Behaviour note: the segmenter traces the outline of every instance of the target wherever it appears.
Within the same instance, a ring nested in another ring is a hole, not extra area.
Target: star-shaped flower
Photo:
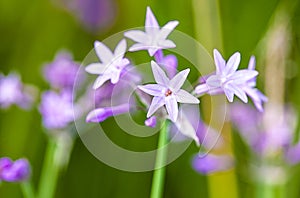
[[[206,81],[208,88],[214,90],[221,88],[224,92],[229,101],[229,102],[233,102],[234,95],[240,98],[243,102],[247,103],[248,101],[244,88],[248,86],[249,81],[257,76],[258,72],[254,70],[245,69],[237,71],[240,61],[241,57],[239,52],[237,52],[231,56],[227,63],[223,58],[219,52],[215,48],[214,53],[214,59],[216,67],[216,73],[210,76]]]
[[[186,69],[180,72],[170,80],[166,75],[164,71],[158,66],[156,62],[152,61],[151,60],[151,64],[154,77],[157,84],[149,84],[137,87],[150,95],[154,96],[148,111],[147,116],[148,118],[157,110],[164,105],[166,106],[166,109],[170,118],[174,122],[176,122],[178,115],[178,102],[183,103],[198,104],[199,100],[195,97],[186,91],[182,89],[180,89],[184,83],[189,73],[190,69]]]
[[[122,39],[118,44],[113,52],[105,45],[97,40],[94,45],[95,46],[95,50],[98,57],[102,63],[93,63],[87,66],[86,69],[87,72],[93,74],[98,74],[99,76],[96,80],[93,86],[94,90],[100,87],[108,80],[110,80],[112,84],[116,84],[119,80],[122,71],[124,67],[128,65],[130,63],[128,59],[123,57],[126,51],[127,45],[127,44],[125,39]]]
[[[167,40],[168,35],[173,31],[178,24],[180,22],[176,21],[171,21],[169,22],[161,28],[160,27],[155,17],[150,8],[151,7],[147,7],[147,10],[145,24],[145,32],[138,30],[132,30],[127,32],[126,31],[124,35],[129,38],[133,40],[138,43],[132,45],[129,49],[129,51],[131,51],[148,50],[149,55],[152,56],[159,50],[162,49],[175,48],[176,46],[174,42],[170,40]]]

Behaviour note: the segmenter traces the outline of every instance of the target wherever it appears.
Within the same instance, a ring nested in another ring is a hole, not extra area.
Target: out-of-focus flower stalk
[[[207,49],[211,51],[215,48],[222,49],[223,45],[222,36],[219,3],[217,0],[194,0],[194,9],[196,36],[197,40]],[[223,197],[225,194],[227,197],[236,198],[237,196],[237,190],[235,174],[234,168],[233,170],[220,174],[215,174],[208,176],[209,189],[209,196],[212,198]],[[215,113],[210,111],[220,111],[220,108],[217,107],[223,103],[220,101],[224,100],[223,96],[214,96],[214,99],[210,98],[203,97],[201,100],[201,106],[205,115],[207,115],[204,119],[210,118],[211,113],[213,115]],[[222,135],[224,135],[226,139],[231,139],[231,128],[229,125],[225,125],[222,131]],[[231,154],[231,145],[227,145],[222,154]],[[217,119],[213,119],[210,124],[213,128],[215,125],[219,125],[215,122],[221,122]],[[224,186],[222,188],[219,186]]]

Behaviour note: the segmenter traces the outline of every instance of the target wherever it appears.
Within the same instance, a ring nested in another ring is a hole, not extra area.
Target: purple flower
[[[157,121],[156,116],[151,116],[151,117],[145,120],[145,126],[148,126],[154,128],[156,127]]]
[[[39,109],[40,112],[42,116],[44,128],[45,127],[48,129],[60,129],[65,128],[68,124],[74,120],[73,112],[72,99],[72,94],[69,92],[64,92],[60,94],[57,93],[53,91],[47,91],[43,93],[41,103]]]
[[[3,157],[5,158],[0,158],[0,181],[2,180],[8,182],[18,182],[26,180],[29,177],[30,173],[30,166],[27,160],[25,159],[19,159],[14,162],[9,158]]]
[[[199,154],[195,156],[193,160],[193,168],[198,172],[202,174],[211,174],[216,172],[225,171],[232,168],[234,164],[233,158],[231,156],[227,155],[214,155],[212,154],[200,155]]]
[[[19,75],[15,74],[16,73],[12,73],[7,76],[6,77],[0,74],[0,107],[3,108],[8,108],[12,105],[15,104],[25,109],[30,108],[34,100],[34,96],[35,88],[27,86],[24,86],[21,81]]]
[[[171,54],[166,56],[165,57],[162,50],[158,50],[155,54],[154,56],[157,63],[165,68],[167,72],[168,76],[169,77],[171,78],[175,76],[177,72],[178,61],[177,60],[176,56]]]
[[[98,41],[95,42],[95,50],[98,57],[102,63],[93,63],[87,66],[85,70],[89,73],[94,74],[100,75],[99,76],[96,80],[93,86],[94,90],[102,86],[105,82],[109,80],[112,84],[116,84],[119,80],[121,74],[125,66],[126,66],[130,63],[128,59],[123,57],[125,56],[127,44],[125,38],[118,43],[113,53],[107,46],[106,46],[102,43]]]
[[[87,115],[86,122],[101,122],[112,116],[123,114],[129,112],[129,104],[126,103],[121,105],[110,107],[98,108],[94,110],[93,110]]]
[[[44,71],[43,71],[45,79],[50,83],[50,86],[56,89],[72,89],[75,81],[76,77],[80,78],[84,78],[81,76],[77,76],[77,73],[79,69],[79,64],[78,64],[74,61],[71,54],[67,52],[59,52],[55,57],[54,61],[53,62],[48,64],[44,67]]]
[[[176,122],[178,115],[178,102],[181,103],[198,104],[199,100],[195,97],[186,91],[182,89],[180,89],[184,83],[187,77],[190,70],[188,69],[182,71],[178,73],[175,77],[170,80],[166,75],[164,71],[152,60],[151,64],[154,77],[157,84],[149,84],[137,87],[150,95],[154,96],[148,111],[147,116],[148,118],[156,111],[165,104],[170,119],[174,122]]]
[[[145,24],[145,32],[138,30],[132,30],[124,33],[125,36],[133,40],[137,43],[130,47],[129,50],[130,51],[148,50],[149,55],[152,56],[159,50],[162,49],[175,48],[176,46],[174,42],[170,40],[167,40],[168,35],[173,31],[178,24],[180,22],[176,21],[171,21],[169,22],[161,28],[160,27],[155,17],[150,8],[151,7],[147,7],[146,19]]]

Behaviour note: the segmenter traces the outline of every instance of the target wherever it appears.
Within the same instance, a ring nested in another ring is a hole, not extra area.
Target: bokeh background
[[[264,90],[264,67],[268,37],[268,32],[277,24],[276,17],[279,10],[283,10],[287,17],[288,36],[285,41],[289,49],[286,62],[285,91],[285,101],[291,103],[299,113],[300,107],[300,6],[298,0],[254,0],[250,1],[230,0],[123,0],[33,0],[29,1],[11,0],[0,0],[0,63],[1,73],[7,74],[11,71],[17,71],[21,74],[23,82],[36,85],[41,91],[49,88],[42,76],[42,68],[45,63],[52,61],[59,50],[64,49],[71,51],[76,61],[81,62],[92,49],[94,40],[102,40],[117,32],[144,25],[146,7],[150,5],[161,26],[170,20],[176,19],[181,22],[177,29],[195,38],[211,53],[213,48],[219,48],[227,58],[236,51],[240,51],[242,55],[242,64],[245,68],[252,53],[257,57],[260,74],[258,87]],[[55,197],[131,197],[148,197],[150,192],[152,176],[152,172],[138,173],[130,173],[114,169],[98,161],[85,147],[77,137],[70,160],[69,166],[59,176]],[[167,167],[164,197],[180,198],[209,197],[243,197],[254,197],[255,186],[245,175],[244,165],[247,161],[248,148],[236,133],[232,133],[229,146],[238,159],[234,170],[226,173],[221,173],[211,176],[202,176],[191,168],[191,157],[199,150],[193,145],[179,158]],[[5,110],[0,110],[0,156],[9,156],[14,159],[22,157],[28,158],[32,166],[32,180],[37,186],[43,162],[47,141],[46,131],[43,129],[37,108],[27,112],[15,107]],[[18,184],[2,183],[0,187],[0,197],[22,197],[21,191]],[[289,182],[289,196],[300,197],[300,172],[296,166],[293,172],[293,176]],[[118,132],[110,134],[110,137],[125,145],[129,137]],[[153,136],[146,144],[137,141],[136,148],[143,146],[152,148],[156,143],[157,136]],[[113,119],[109,119],[104,125],[113,131],[119,131],[118,127],[112,127]],[[147,53],[141,55],[148,59]]]

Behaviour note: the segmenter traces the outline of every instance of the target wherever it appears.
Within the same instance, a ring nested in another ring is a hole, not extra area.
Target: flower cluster
[[[112,116],[130,112],[136,109],[136,101],[131,98],[132,91],[134,92],[147,109],[147,117],[145,121],[145,125],[151,127],[155,127],[158,119],[168,119],[172,121],[170,129],[170,136],[176,140],[183,140],[187,138],[193,139],[199,147],[201,143],[208,151],[214,147],[222,147],[224,139],[215,131],[202,122],[198,111],[195,112],[200,102],[197,97],[207,93],[212,95],[224,93],[230,102],[233,102],[234,95],[240,98],[243,102],[247,103],[248,99],[247,94],[251,98],[258,110],[263,111],[263,104],[267,99],[256,87],[256,77],[258,73],[255,69],[255,58],[251,57],[248,69],[241,70],[237,70],[240,63],[240,53],[236,53],[230,57],[227,63],[218,51],[214,49],[214,56],[216,68],[216,72],[207,76],[202,77],[203,81],[192,90],[186,90],[182,88],[190,71],[189,67],[177,73],[178,61],[175,55],[171,54],[165,56],[162,50],[176,47],[175,43],[167,38],[179,23],[178,21],[171,21],[162,27],[160,27],[154,15],[149,7],[147,7],[145,26],[145,31],[139,30],[131,30],[124,33],[124,36],[136,42],[129,47],[128,51],[133,52],[142,50],[146,50],[150,57],[155,57],[151,62],[151,67],[155,83],[143,84],[142,79],[143,74],[136,71],[128,58],[125,57],[127,50],[127,41],[123,39],[118,43],[113,51],[103,43],[99,41],[95,41],[94,48],[99,61],[88,65],[85,69],[87,73],[98,75],[93,85],[93,89],[95,90],[96,108],[87,115],[86,122],[101,122]],[[198,171],[204,174],[225,170],[232,167],[233,161],[231,156],[217,156],[209,154],[207,155],[197,155],[194,159],[194,168]],[[118,93],[117,99],[113,95],[114,91]]]
[[[30,166],[27,160],[25,159],[19,159],[13,162],[10,158],[4,157],[2,158],[0,158],[0,183],[1,181],[12,182],[20,182],[26,180],[30,175]]]

